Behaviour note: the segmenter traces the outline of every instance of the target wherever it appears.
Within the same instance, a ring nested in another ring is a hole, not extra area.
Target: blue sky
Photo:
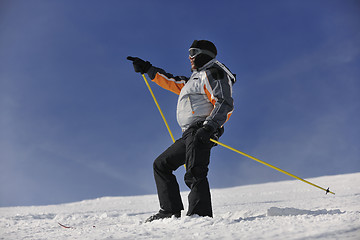
[[[2,0],[0,4],[0,206],[54,204],[107,196],[151,194],[156,192],[152,171],[152,161],[172,143],[171,139],[141,76],[133,71],[132,64],[125,59],[129,55],[140,57],[176,75],[191,75],[187,51],[194,39],[212,40],[218,48],[218,59],[237,74],[238,80],[233,89],[235,111],[226,126],[222,142],[303,178],[356,172],[360,172],[360,6],[359,1],[341,0],[290,1],[286,0],[268,1],[80,1],[34,1]],[[290,179],[285,175],[219,146],[212,150],[209,177],[211,188],[219,188]],[[177,95],[163,90],[152,83],[152,88],[176,139],[182,135],[175,118]],[[183,182],[184,169],[180,168],[176,173],[182,191],[187,189]]]

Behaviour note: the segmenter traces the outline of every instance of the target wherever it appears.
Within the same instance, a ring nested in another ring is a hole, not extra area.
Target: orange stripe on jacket
[[[205,84],[204,86],[204,90],[210,102],[215,106],[216,101],[213,97],[212,99],[212,96],[208,90],[207,89]],[[234,111],[231,111],[227,113],[227,118],[223,125],[228,121],[231,116],[233,112]]]
[[[177,81],[171,78],[167,78],[165,75],[158,73],[157,73],[155,77],[152,81],[154,82],[163,88],[172,92],[178,95],[179,95],[181,90],[184,86],[185,85],[185,81]]]
[[[216,101],[212,96],[211,94],[206,87],[206,85],[204,85],[204,90],[210,102],[214,105],[215,105]]]
[[[233,112],[232,110],[231,113],[230,111],[227,115],[227,118],[225,122],[226,123],[229,119],[231,116]]]

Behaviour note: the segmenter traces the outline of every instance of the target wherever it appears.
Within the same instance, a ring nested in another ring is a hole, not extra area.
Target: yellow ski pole
[[[321,187],[308,181],[294,175],[288,172],[283,170],[263,161],[252,156],[242,152],[225,144],[224,144],[213,139],[209,140],[219,145],[229,149],[233,151],[249,158],[260,163],[272,168],[287,175],[299,180],[303,182],[318,188],[325,191],[327,195],[327,193],[336,194],[328,189],[330,188],[326,189]],[[171,137],[173,141],[174,142],[176,141],[175,140],[167,122],[165,116],[164,116],[160,107],[152,90],[144,74],[142,74],[142,75],[149,90],[160,113],[166,126]],[[184,164],[185,168],[187,167]]]
[[[210,141],[229,149],[233,151],[249,158],[265,165],[283,173],[294,178],[304,182],[308,184],[318,188],[322,190],[326,191],[326,195],[327,193],[336,194],[328,189],[330,188],[326,189],[321,187],[308,181],[294,175],[281,169],[274,166],[261,160],[249,155],[238,150],[222,143],[217,141],[213,139],[210,139]]]
[[[150,92],[157,107],[161,115],[166,126],[171,138],[174,143],[175,141],[174,137],[166,120],[165,116],[164,116],[162,111],[153,92],[149,84],[145,75],[146,74],[142,74],[142,75],[147,86]],[[186,166],[184,163],[184,167],[186,170]]]
[[[150,92],[157,107],[162,117],[165,124],[170,135],[173,142],[175,142],[175,140],[168,124],[159,105],[151,88],[149,84],[145,75],[146,74],[142,74],[142,75],[147,86]]]

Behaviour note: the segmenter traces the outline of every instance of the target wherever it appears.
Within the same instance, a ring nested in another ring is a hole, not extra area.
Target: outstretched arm
[[[126,58],[134,63],[133,64],[135,72],[138,72],[142,74],[147,73],[151,79],[153,81],[165,89],[174,92],[174,93],[179,95],[182,88],[188,80],[188,78],[184,76],[174,76],[171,74],[164,71],[163,69],[152,66],[152,65],[149,61],[145,61],[137,57],[133,57],[129,56]]]
[[[174,76],[171,74],[164,71],[163,69],[152,66],[151,66],[147,73],[152,80],[154,82],[165,89],[170,91],[178,95],[179,95],[181,90],[184,86],[185,84],[188,80],[188,78],[184,76]]]

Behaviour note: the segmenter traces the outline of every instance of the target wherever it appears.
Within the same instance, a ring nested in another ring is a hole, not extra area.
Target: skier
[[[194,40],[189,50],[189,56],[192,74],[190,78],[182,76],[174,76],[160,68],[155,67],[149,62],[136,57],[128,57],[127,59],[133,61],[135,72],[147,73],[151,80],[160,86],[179,95],[177,106],[177,120],[183,132],[182,137],[176,141],[153,162],[153,169],[160,206],[160,211],[145,221],[150,222],[155,220],[174,217],[179,218],[184,207],[181,199],[179,186],[173,171],[185,164],[186,168],[184,179],[186,184],[190,189],[188,197],[189,205],[187,215],[213,216],[211,202],[210,188],[207,177],[210,158],[210,151],[214,144],[210,139],[218,139],[224,132],[223,125],[229,118],[233,110],[232,87],[236,80],[235,75],[226,67],[216,59],[217,49],[212,42],[205,40]]]

